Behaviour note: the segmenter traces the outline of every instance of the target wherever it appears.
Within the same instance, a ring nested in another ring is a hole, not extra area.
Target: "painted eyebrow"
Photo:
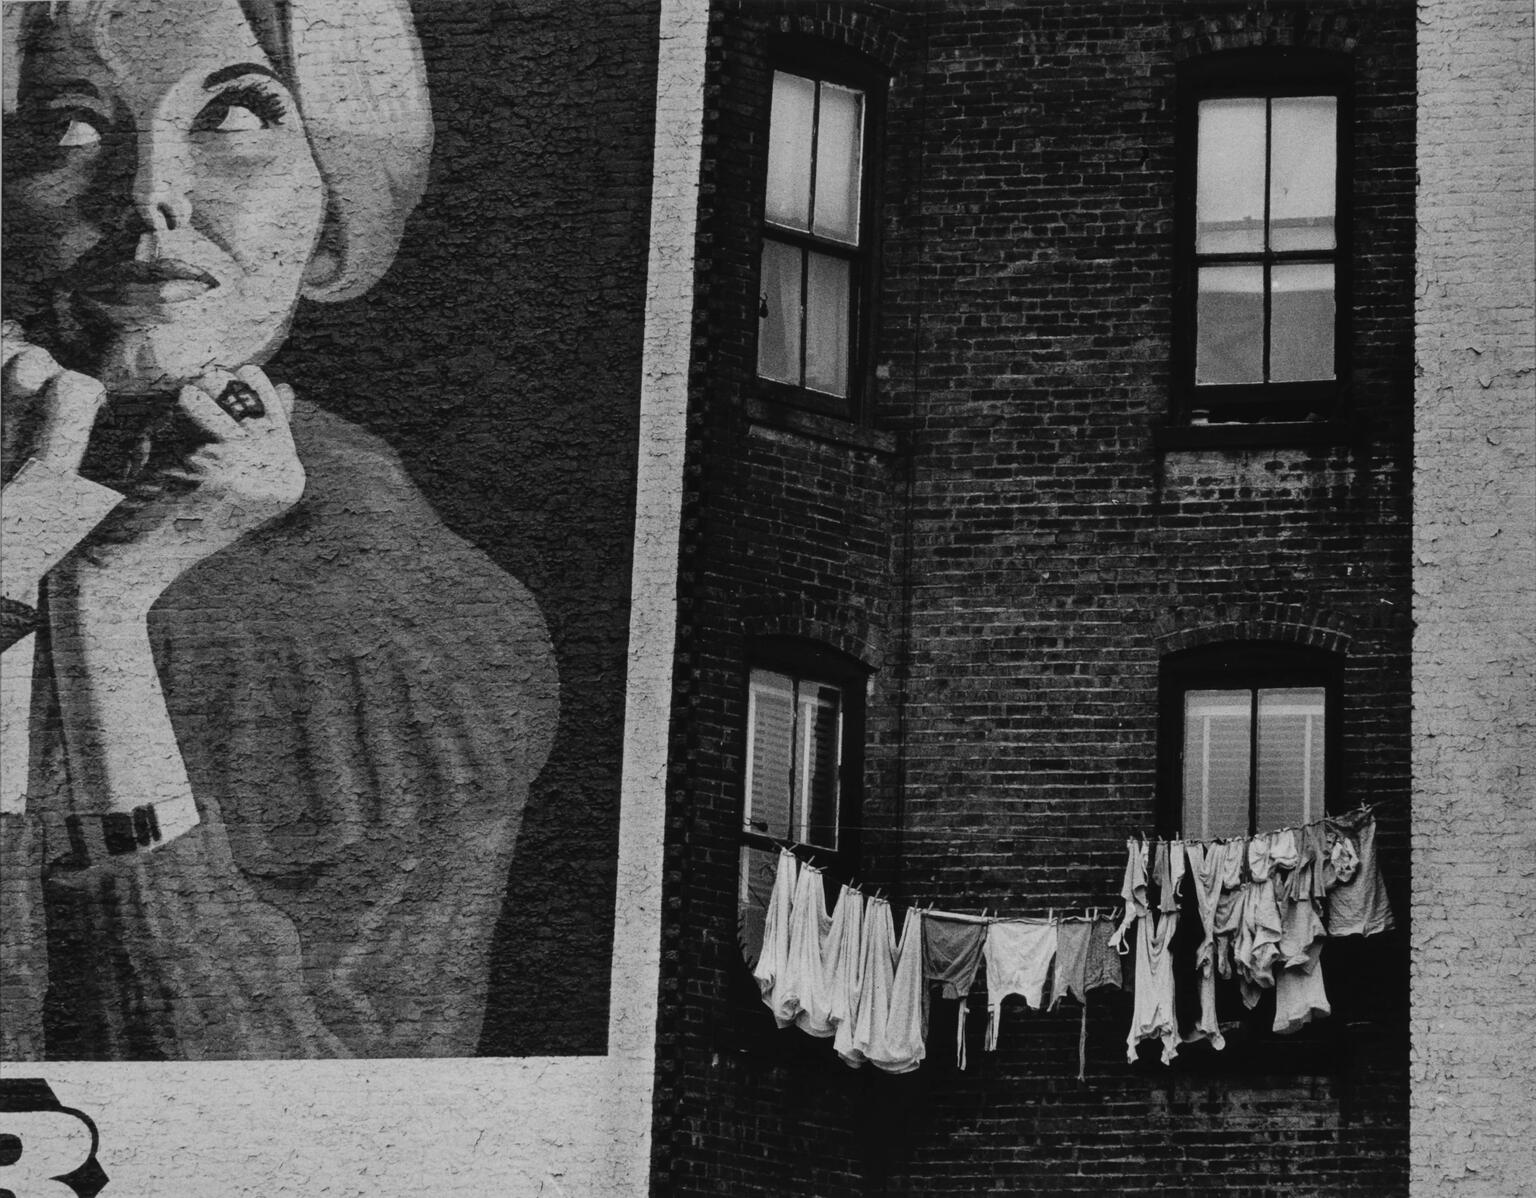
[[[236,64],[214,71],[203,80],[204,90],[212,90],[229,81],[253,74],[268,77],[280,83],[282,82],[275,72],[263,65],[252,63]]]
[[[102,99],[102,93],[99,88],[88,80],[83,78],[76,78],[49,84],[44,88],[39,88],[49,99],[66,94],[79,94],[98,101]]]

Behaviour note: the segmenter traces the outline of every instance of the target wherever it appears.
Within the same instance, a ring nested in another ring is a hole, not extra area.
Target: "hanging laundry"
[[[1272,868],[1274,834],[1261,834],[1248,841],[1247,863],[1250,880],[1243,891],[1238,932],[1233,948],[1233,958],[1244,1002],[1250,1009],[1257,1004],[1262,990],[1274,987],[1273,969],[1278,953],[1281,923]]]
[[[862,1058],[853,1043],[853,1026],[862,990],[863,968],[865,897],[846,885],[841,888],[827,945],[830,987],[828,1021],[834,1028],[834,1051],[851,1067],[862,1065]]]
[[[1270,847],[1269,852],[1271,869],[1290,871],[1299,864],[1301,857],[1297,829],[1287,828],[1275,832],[1269,835]]]
[[[1376,822],[1373,814],[1364,809],[1332,821],[1345,835],[1352,835],[1357,847],[1359,866],[1350,881],[1342,881],[1330,891],[1327,930],[1331,936],[1372,935],[1390,930],[1395,924],[1380,869],[1376,847]]]
[[[1294,1032],[1315,1018],[1327,1016],[1331,1011],[1323,980],[1321,950],[1326,931],[1313,899],[1307,898],[1282,905],[1282,928],[1278,948],[1277,970],[1275,978],[1276,1006],[1273,1030],[1283,1034]]]
[[[1043,1003],[1043,991],[1057,947],[1057,926],[1052,920],[996,920],[988,927],[984,950],[988,982],[988,1021],[985,1042],[986,1050],[995,1050],[1002,1001],[1007,995],[1018,994],[1031,1008],[1040,1009]]]
[[[906,1073],[916,1069],[925,1057],[925,1016],[926,992],[923,981],[923,914],[915,908],[909,908],[905,916],[886,1016],[883,1021],[876,1020],[874,1036],[864,1051],[870,1063],[887,1073]]]
[[[984,917],[942,912],[926,912],[923,919],[924,975],[926,983],[939,985],[942,998],[959,1000],[956,1036],[956,1064],[962,1070],[967,1067],[965,1031],[969,1010],[969,998],[982,960],[987,921]]]
[[[1148,1038],[1162,1041],[1162,1062],[1167,1065],[1177,1056],[1179,1039],[1175,1009],[1172,944],[1180,916],[1176,913],[1163,915],[1160,920],[1149,910],[1140,916],[1137,934],[1133,1016],[1127,1040],[1127,1060],[1133,1064],[1137,1059],[1137,1045]]]
[[[1324,984],[1321,957],[1322,944],[1318,942],[1309,950],[1304,964],[1282,968],[1276,978],[1276,1009],[1273,1030],[1278,1033],[1288,1034],[1298,1030],[1314,1019],[1329,1016],[1331,1009]]]
[[[1330,891],[1339,884],[1351,881],[1359,868],[1360,860],[1354,839],[1330,825],[1326,829],[1329,856],[1326,877],[1326,886]]]
[[[830,990],[826,967],[825,951],[832,922],[825,905],[825,886],[822,871],[810,865],[801,865],[791,910],[789,945],[786,969],[777,989],[781,1010],[793,1010],[793,1022],[814,1036],[828,1036],[833,1031],[829,1022]]]
[[[1086,1003],[1086,968],[1091,934],[1095,925],[1083,920],[1068,919],[1058,922],[1057,929],[1056,963],[1052,977],[1051,998],[1048,1009],[1054,1010],[1064,997],[1071,997],[1080,1003]]]
[[[1178,890],[1185,872],[1186,863],[1183,841],[1158,841],[1153,851],[1152,883],[1159,889],[1159,910],[1164,914],[1178,911]]]
[[[1247,839],[1241,838],[1220,843],[1215,848],[1221,855],[1221,894],[1215,910],[1215,943],[1214,948],[1217,971],[1221,978],[1228,979],[1234,975],[1232,958],[1234,945],[1241,925],[1243,886],[1242,876],[1247,856]]]
[[[785,1003],[781,988],[782,982],[789,967],[789,943],[794,893],[798,880],[798,860],[786,849],[781,849],[764,925],[762,950],[753,972],[759,986],[761,995],[780,1027],[787,1026],[793,1018],[796,1008]]]
[[[1123,988],[1123,975],[1121,957],[1109,943],[1114,927],[1113,921],[1106,919],[1097,919],[1090,922],[1090,931],[1087,956],[1084,968],[1084,993],[1105,987]]]
[[[1216,1050],[1225,1049],[1225,1040],[1217,1018],[1215,1002],[1216,963],[1215,959],[1216,915],[1221,896],[1226,857],[1222,846],[1193,843],[1186,847],[1197,906],[1203,929],[1203,937],[1196,951],[1196,968],[1199,987],[1200,1015],[1192,1031],[1184,1037],[1186,1042],[1209,1040]]]
[[[1109,945],[1114,928],[1112,921],[1094,918],[1088,920],[1066,919],[1057,925],[1057,954],[1053,977],[1050,1009],[1054,1010],[1064,996],[1074,998],[1081,1004],[1079,1039],[1079,1080],[1085,1080],[1086,1055],[1087,995],[1090,990],[1106,986],[1122,987],[1122,970],[1119,954]]]
[[[1314,823],[1295,830],[1299,859],[1281,888],[1279,896],[1282,903],[1307,899],[1319,900],[1326,896],[1325,872],[1327,862],[1326,833],[1322,823]]]
[[[1134,838],[1127,838],[1127,861],[1120,896],[1125,905],[1122,921],[1111,938],[1110,944],[1121,954],[1127,951],[1124,946],[1126,933],[1138,917],[1148,909],[1148,874],[1149,846],[1145,841]]]
[[[836,1048],[845,1061],[861,1063],[868,1058],[872,1047],[883,1042],[886,1021],[889,1015],[895,963],[896,947],[889,903],[878,897],[867,901],[865,914],[861,960],[861,984],[853,1016],[849,1052]]]

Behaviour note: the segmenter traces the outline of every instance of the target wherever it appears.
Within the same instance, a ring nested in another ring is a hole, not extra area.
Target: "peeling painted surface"
[[[660,818],[671,669],[683,399],[687,370],[704,22],[697,4],[629,0],[581,9],[439,0],[417,13],[438,135],[431,182],[391,273],[363,302],[298,309],[291,341],[266,369],[306,399],[317,394],[354,444],[388,453],[446,530],[524,586],[542,610],[559,668],[563,722],[530,797],[510,876],[490,897],[501,910],[475,999],[445,980],[450,1003],[485,1003],[484,1034],[448,1048],[460,1060],[272,1060],[259,1057],[343,1055],[324,1051],[222,1051],[231,1041],[174,1037],[175,1055],[253,1057],[185,1063],[45,1061],[6,1065],[6,1079],[35,1074],[97,1122],[111,1193],[628,1194],[640,1191],[648,1164],[659,926]],[[488,600],[441,578],[440,609],[422,609],[421,622],[482,613]],[[348,511],[373,527],[394,528],[407,501],[373,492]],[[377,905],[391,879],[360,871],[347,902]],[[449,892],[455,874],[429,849],[407,874],[442,871],[432,902]],[[292,679],[271,689],[277,703],[304,704],[314,691]],[[426,920],[410,934],[452,943],[458,927]],[[400,100],[388,90],[372,98],[392,113]],[[340,92],[373,77],[355,66]],[[378,657],[399,653],[398,639],[383,638]]]
[[[1529,1063],[1536,1055],[1536,1001],[1527,946],[1536,932],[1536,828],[1531,812],[1536,776],[1536,397],[1533,312],[1536,308],[1532,13],[1529,5],[1480,2],[1419,5],[1419,79],[1415,581],[1412,1064],[1412,1186],[1414,1195],[1508,1195],[1528,1191],[1536,1157]]]

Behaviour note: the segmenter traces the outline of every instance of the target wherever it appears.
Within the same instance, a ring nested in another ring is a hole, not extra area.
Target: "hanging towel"
[[[863,950],[861,956],[861,984],[852,1022],[850,1054],[839,1052],[847,1062],[868,1060],[872,1048],[884,1036],[884,1025],[889,1013],[894,971],[896,946],[889,902],[876,898],[867,901],[863,933]]]
[[[926,912],[923,919],[924,979],[928,985],[940,985],[942,998],[959,999],[956,1029],[956,1064],[962,1070],[967,1067],[965,1032],[968,1017],[969,999],[982,960],[987,918],[943,912]]]
[[[787,968],[779,989],[781,1008],[793,1011],[793,1023],[818,1037],[830,1035],[833,1029],[828,1021],[830,994],[825,965],[825,949],[832,922],[825,907],[825,887],[822,870],[805,864],[800,868],[792,907]]]
[[[834,1026],[834,1050],[849,1066],[858,1067],[864,1062],[853,1043],[854,1020],[862,990],[862,967],[866,901],[861,893],[845,885],[841,889],[827,946],[830,978],[829,1022]]]
[[[1002,1000],[1009,995],[1018,994],[1032,1008],[1039,1009],[1043,1004],[1043,991],[1057,947],[1057,927],[1052,920],[996,920],[988,926],[984,950],[988,981],[988,1022],[985,1043],[986,1050],[995,1050]]]
[[[877,1021],[875,1037],[866,1051],[869,1062],[887,1073],[906,1073],[917,1069],[925,1055],[925,987],[923,981],[923,914],[915,908],[909,908],[906,914],[893,977],[887,1014],[883,1024]]]
[[[787,849],[781,849],[773,888],[770,894],[763,935],[763,947],[754,973],[763,999],[780,1027],[787,1026],[796,1011],[784,1004],[781,986],[789,964],[789,942],[794,892],[798,879],[798,861]]]

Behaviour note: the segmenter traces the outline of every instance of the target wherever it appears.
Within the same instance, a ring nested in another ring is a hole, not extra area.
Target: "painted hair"
[[[296,100],[313,153],[327,188],[327,216],[315,266],[302,292],[309,300],[340,301],[362,294],[381,278],[394,260],[406,220],[419,201],[426,185],[433,131],[424,67],[407,0],[238,0],[253,33]],[[19,69],[41,31],[61,21],[108,58],[111,13],[118,0],[49,0],[45,3],[3,3],[3,110],[7,117],[16,112]]]

